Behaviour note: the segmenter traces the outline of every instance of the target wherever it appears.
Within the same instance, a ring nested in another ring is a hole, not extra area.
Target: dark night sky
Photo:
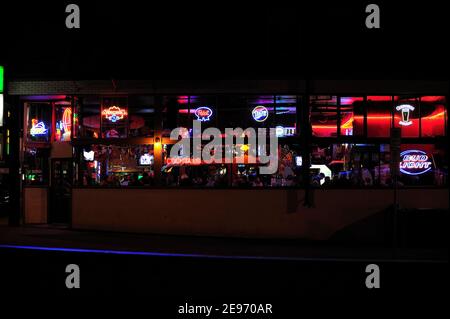
[[[369,30],[365,28],[365,7],[369,2],[330,1],[326,2],[313,1],[295,6],[290,2],[274,1],[270,3],[254,2],[244,5],[243,2],[223,1],[195,2],[129,0],[125,1],[73,1],[0,1],[1,26],[0,63],[5,64],[12,78],[29,78],[106,79],[111,77],[123,79],[266,78],[303,78],[307,76],[322,78],[402,78],[426,78],[447,79],[449,59],[448,48],[448,24],[450,13],[442,2],[438,5],[429,1],[396,3],[375,1],[381,8],[381,30]],[[65,29],[65,6],[72,2],[81,5],[81,30]]]

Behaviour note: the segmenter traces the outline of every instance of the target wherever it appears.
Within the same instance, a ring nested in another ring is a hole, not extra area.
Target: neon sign
[[[276,136],[279,137],[291,136],[295,135],[295,127],[289,127],[277,126],[275,129]]]
[[[252,116],[255,121],[259,122],[263,122],[268,119],[269,113],[269,112],[266,107],[262,106],[256,106],[252,111]]]
[[[32,119],[32,126],[30,130],[30,134],[33,136],[46,135],[48,132],[48,130],[43,122],[38,122],[38,120],[36,119]]]
[[[94,161],[94,153],[95,155],[94,151],[90,150],[92,151],[87,152],[83,150],[83,154],[84,160],[89,161]]]
[[[168,157],[166,160],[166,164],[169,165],[177,166],[178,165],[199,165],[201,162],[201,160],[192,159],[188,157]]]
[[[66,109],[65,107],[62,117],[61,126],[64,130],[64,132],[70,132],[71,130],[71,119],[72,111],[71,107],[67,107]]]
[[[212,116],[213,112],[209,107],[198,107],[195,111],[195,115],[197,116],[197,120],[202,121],[210,121],[210,117]]]
[[[401,111],[402,117],[402,118],[399,122],[400,125],[404,126],[408,126],[412,124],[412,121],[410,121],[410,112],[414,111],[415,107],[411,105],[407,104],[403,104],[396,107],[397,112],[398,111]]]
[[[56,125],[56,131],[55,136],[57,141],[70,141],[71,129],[72,124],[71,123],[72,110],[71,107],[66,107],[64,110],[61,121],[57,122]]]
[[[154,159],[153,155],[147,153],[142,155],[141,155],[139,160],[139,164],[142,165],[151,165],[153,163],[153,159]]]
[[[410,175],[420,175],[426,173],[432,169],[432,163],[429,159],[428,155],[424,152],[419,150],[408,150],[401,153],[400,171],[405,174]]]
[[[105,118],[114,123],[118,121],[118,120],[122,120],[124,117],[128,115],[127,111],[126,110],[116,106],[112,106],[107,109],[103,110],[102,114],[106,117]]]

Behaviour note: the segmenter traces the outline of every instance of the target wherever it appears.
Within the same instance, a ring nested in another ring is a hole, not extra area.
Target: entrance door
[[[51,172],[51,183],[49,193],[50,197],[49,223],[70,224],[71,220],[71,208],[72,186],[72,159],[52,159]]]

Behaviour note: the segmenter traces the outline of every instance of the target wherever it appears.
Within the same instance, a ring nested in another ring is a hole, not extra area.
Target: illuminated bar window
[[[437,144],[401,144],[400,163],[400,171],[399,186],[444,186],[448,184],[448,164],[446,158],[445,146]]]
[[[299,133],[299,129],[297,127],[297,116],[296,112],[297,102],[297,97],[294,95],[279,95],[275,97],[275,121],[274,125],[278,137],[286,137],[293,136]]]
[[[235,128],[240,127],[244,129],[250,127],[258,127],[261,122],[256,121],[253,115],[259,120],[261,115],[261,120],[263,121],[268,118],[266,114],[252,113],[256,106],[253,104],[248,103],[247,96],[243,95],[225,95],[218,97],[217,120],[218,118],[218,128],[223,131],[227,128]],[[259,108],[263,111],[266,109]],[[256,98],[252,96],[250,99]]]
[[[27,142],[50,142],[52,130],[51,131],[52,115],[52,108],[50,103],[26,103],[25,121],[26,123],[26,134]]]
[[[421,137],[430,137],[445,136],[445,123],[447,114],[446,111],[446,101],[444,96],[424,96],[420,98],[421,129]]]
[[[128,105],[126,97],[103,97],[102,100],[101,116],[102,138],[126,138],[128,134],[129,122]]]
[[[340,132],[341,136],[362,136],[364,133],[364,97],[340,97]]]
[[[392,105],[393,105],[391,96],[367,96],[367,129],[368,137],[389,137],[392,124]]]
[[[155,98],[152,96],[130,96],[128,101],[129,123],[129,137],[153,137],[155,128]]]
[[[70,141],[72,132],[72,107],[70,102],[63,101],[65,102],[59,102],[55,103],[55,141],[61,142],[64,141]]]
[[[419,98],[415,97],[410,97],[394,96],[394,110],[393,108],[394,115],[394,127],[401,129],[401,136],[405,138],[412,137],[419,137],[419,129],[420,125],[419,120],[420,109],[419,102]]]
[[[78,125],[76,125],[75,133],[77,137],[90,138],[100,138],[101,109],[100,104],[100,98],[96,96],[86,96],[76,100],[75,108],[75,112],[77,120]]]
[[[311,119],[312,130],[313,136],[320,137],[336,137],[337,135],[338,112],[337,111],[337,96],[322,96],[319,95],[310,97]]]

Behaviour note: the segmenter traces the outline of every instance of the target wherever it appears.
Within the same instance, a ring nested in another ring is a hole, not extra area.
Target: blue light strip
[[[340,262],[385,262],[408,263],[414,262],[421,263],[448,263],[448,260],[404,259],[376,259],[362,258],[330,257],[326,258],[316,257],[287,257],[265,256],[238,256],[195,254],[165,253],[138,251],[123,251],[111,250],[91,249],[71,248],[49,247],[36,246],[16,245],[0,245],[0,248],[30,250],[64,252],[83,253],[111,254],[118,255],[144,256],[163,257],[174,257],[195,258],[218,259],[228,259],[251,260],[266,260],[289,261],[309,261]]]
[[[145,256],[168,257],[177,257],[200,258],[225,259],[251,259],[274,260],[294,260],[297,258],[281,257],[275,257],[253,256],[234,256],[218,255],[196,254],[168,253],[149,252],[143,251],[125,251],[113,250],[91,249],[71,248],[49,247],[35,246],[13,245],[0,245],[0,248],[21,249],[29,250],[48,251],[66,252],[83,253],[113,254],[120,255],[130,255]]]

